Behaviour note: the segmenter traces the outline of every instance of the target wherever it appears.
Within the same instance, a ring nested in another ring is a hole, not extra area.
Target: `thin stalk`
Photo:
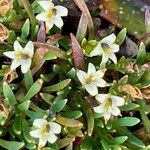
[[[145,110],[147,106],[146,105],[145,101],[143,100],[142,100],[139,102],[140,106],[140,111],[139,109],[143,123],[143,125],[147,134],[150,140],[150,121],[147,115],[146,114]]]

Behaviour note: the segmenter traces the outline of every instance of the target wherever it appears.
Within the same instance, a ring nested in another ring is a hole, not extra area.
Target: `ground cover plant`
[[[0,149],[17,150],[60,150],[58,149],[70,150],[150,150],[150,144],[150,55],[149,51],[150,45],[150,5],[148,1],[130,1],[126,0],[120,1],[93,0],[89,1],[77,0],[35,0],[31,1],[27,0],[0,0],[0,60],[1,64],[0,77]],[[132,12],[128,11],[132,8]],[[139,18],[136,17],[138,13]]]

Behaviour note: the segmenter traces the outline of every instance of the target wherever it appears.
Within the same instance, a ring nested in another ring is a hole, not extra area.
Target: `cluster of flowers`
[[[98,94],[98,87],[105,87],[110,85],[103,79],[106,69],[104,68],[107,61],[110,59],[116,64],[117,63],[117,59],[114,53],[118,52],[119,51],[119,47],[120,46],[115,43],[116,39],[116,35],[112,34],[101,40],[90,54],[89,56],[91,57],[100,55],[102,56],[102,60],[100,66],[100,68],[97,72],[95,66],[91,63],[89,63],[87,73],[81,70],[77,70],[77,76],[79,80],[88,93],[92,96],[95,96],[95,99],[99,101],[100,105],[96,107],[94,107],[94,111],[97,113],[101,113],[104,117],[105,123],[109,122],[108,121],[111,117],[111,115],[116,116],[121,115],[120,110],[118,106],[124,105],[125,101],[124,99],[118,96],[113,95],[109,93],[107,94]],[[14,51],[6,52],[3,54],[5,55],[13,60],[10,67],[11,70],[15,70],[18,66],[21,66],[21,70],[23,74],[24,73],[28,72],[31,66],[34,53],[34,46],[32,41],[29,41],[24,48],[20,45],[18,41],[14,41]],[[63,21],[61,17],[66,16],[67,16],[68,12],[68,11],[65,7],[61,6],[54,6],[54,4],[50,1],[38,1],[39,5],[43,8],[43,12],[37,15],[36,19],[40,21],[44,21],[46,25],[46,32],[48,32],[55,24],[60,29],[63,25]],[[39,138],[39,147],[43,147],[47,142],[53,143],[57,140],[57,136],[54,134],[59,134],[61,131],[61,126],[53,121],[48,122],[47,120],[42,118],[43,119],[35,119],[33,123],[34,128],[30,133],[30,135],[36,138]]]

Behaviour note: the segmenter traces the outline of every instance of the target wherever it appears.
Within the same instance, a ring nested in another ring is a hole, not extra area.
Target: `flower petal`
[[[85,85],[85,88],[90,95],[95,96],[97,93],[98,95],[98,89],[95,84],[92,83],[90,84]]]
[[[110,59],[116,64],[117,64],[117,58],[115,54],[113,53],[112,52],[109,56]]]
[[[103,103],[108,99],[109,95],[110,94],[97,94],[95,98],[97,99],[95,100],[97,100],[101,103]]]
[[[49,11],[50,8],[54,7],[53,3],[50,1],[38,1],[39,5],[46,11]]]
[[[96,71],[95,66],[91,63],[89,63],[88,66],[88,72],[86,73],[90,74],[94,74],[95,76]]]
[[[32,41],[29,41],[26,45],[24,49],[24,52],[27,52],[31,59],[33,56],[34,50],[34,46]]]
[[[109,58],[108,55],[107,56],[104,52],[102,55],[102,59],[101,64],[106,64],[106,62],[107,62]]]
[[[39,139],[39,148],[40,148],[46,145],[47,141],[47,137],[42,137],[40,138]]]
[[[110,33],[110,35],[106,37],[101,40],[101,43],[105,43],[109,45],[110,45],[114,43],[116,39],[116,35],[112,33],[111,35]]]
[[[12,59],[16,58],[15,57],[15,52],[14,51],[10,51],[8,52],[4,52],[3,54],[8,57]]]
[[[21,63],[21,69],[22,73],[24,73],[28,72],[29,68],[30,70],[31,62],[31,58],[26,59],[28,60],[22,60]]]
[[[51,134],[49,135],[47,140],[52,144],[57,140],[57,136],[55,134]]]
[[[52,133],[59,134],[61,131],[61,126],[58,124],[54,122],[51,122],[49,123],[50,127]]]
[[[54,25],[53,21],[49,20],[47,20],[46,23],[46,33],[48,33],[48,32]]]
[[[83,85],[85,80],[85,79],[87,75],[87,73],[83,72],[85,71],[80,70],[77,72],[77,76],[79,80]]]
[[[63,25],[63,19],[62,21],[61,17],[56,17],[58,18],[55,18],[53,22],[57,27],[61,29]]]
[[[104,111],[104,106],[102,105],[98,105],[100,106],[94,107],[94,111],[97,113],[103,113]]]
[[[105,111],[104,116],[105,123],[107,123],[111,116],[112,115],[108,112],[106,112]]]
[[[62,6],[58,6],[60,5],[56,6],[55,7],[56,11],[57,9],[57,15],[60,16],[67,16],[68,14],[68,9]]]
[[[47,120],[40,118],[42,119],[35,119],[33,123],[33,126],[40,128],[41,128],[45,125],[47,124]]]
[[[100,87],[104,87],[109,86],[105,80],[104,79],[99,79],[96,83],[95,82],[96,86]]]
[[[90,54],[90,57],[97,56],[103,53],[101,52],[103,51],[101,45],[100,41]]]
[[[110,45],[111,52],[115,53],[119,51],[119,45],[114,43],[115,44]]]
[[[39,129],[37,129],[29,132],[31,136],[37,138],[41,137],[41,130]]]
[[[120,114],[120,109],[117,107],[112,107],[111,109],[111,113],[115,116],[121,115]]]
[[[119,106],[120,106],[124,105],[125,101],[122,97],[116,96],[111,96],[112,101],[114,105]]]
[[[17,40],[14,42],[14,50],[17,51],[23,51],[23,48]]]
[[[13,70],[17,68],[17,67],[21,65],[21,62],[18,60],[14,59],[11,64],[10,69]]]
[[[100,69],[102,70],[98,70],[96,73],[96,77],[98,78],[102,78],[104,75],[107,69]]]
[[[43,12],[45,13],[41,13],[37,15],[36,14],[36,19],[40,21],[46,21],[47,19],[46,14],[48,13]]]

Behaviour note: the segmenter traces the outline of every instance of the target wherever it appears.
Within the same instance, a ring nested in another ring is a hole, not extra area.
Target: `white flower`
[[[57,136],[54,134],[59,134],[61,131],[61,126],[58,124],[54,122],[48,122],[47,120],[43,119],[35,119],[33,123],[33,127],[34,126],[38,128],[32,131],[30,131],[30,134],[32,137],[39,138],[39,148],[40,148],[46,145],[47,141],[51,143],[52,144],[57,140]]]
[[[36,16],[36,19],[40,21],[45,21],[46,25],[46,30],[47,32],[54,26],[52,25],[56,25],[59,29],[60,27],[60,30],[63,25],[63,21],[61,17],[66,16],[67,16],[68,12],[67,8],[66,8],[62,6],[53,6],[55,5],[51,2],[53,1],[40,1],[38,2],[40,5],[44,10],[45,11],[41,13]]]
[[[88,68],[88,69],[87,73],[81,70],[80,69],[77,73],[78,80],[79,79],[83,86],[90,95],[95,96],[97,93],[98,95],[98,88],[96,87],[103,87],[108,86],[108,85],[105,80],[102,79],[102,77],[103,77],[106,70],[106,69],[96,71],[95,66],[91,63],[89,63]]]
[[[119,108],[117,107],[120,106],[124,105],[125,101],[124,99],[118,96],[116,96],[109,94],[99,94],[95,97],[100,103],[100,105],[96,107],[94,107],[94,111],[97,113],[102,113],[104,117],[105,122],[108,123],[106,122],[110,119],[111,115],[116,116],[120,115],[121,113]]]
[[[100,41],[99,42],[92,52],[90,54],[91,57],[99,55],[102,55],[102,59],[101,64],[106,64],[106,62],[107,62],[109,58],[116,64],[117,63],[117,59],[114,53],[118,52],[119,50],[119,45],[115,43],[116,38],[115,34],[112,34],[104,38]]]
[[[21,65],[21,71],[24,73],[26,73],[30,68],[33,55],[34,51],[34,46],[32,41],[29,41],[24,48],[20,45],[18,41],[15,41],[14,44],[14,51],[4,52],[4,56],[5,55],[10,58],[13,59],[12,63],[10,67],[11,70],[13,70],[17,68],[17,67]]]

